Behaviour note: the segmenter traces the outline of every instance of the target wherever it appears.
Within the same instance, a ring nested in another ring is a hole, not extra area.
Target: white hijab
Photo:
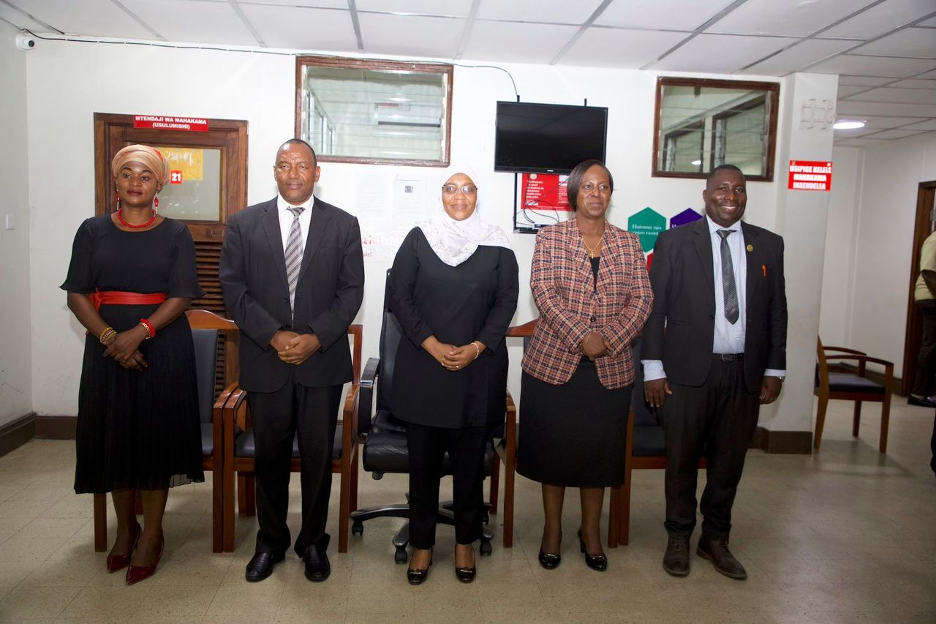
[[[505,232],[498,226],[485,222],[479,214],[480,204],[480,196],[474,210],[467,219],[460,221],[453,219],[446,213],[441,201],[442,193],[441,187],[453,176],[460,173],[467,176],[478,186],[478,178],[469,167],[458,167],[452,166],[444,172],[436,191],[438,199],[431,218],[418,224],[436,255],[448,266],[458,266],[469,258],[479,246],[494,246],[512,249],[509,240]]]

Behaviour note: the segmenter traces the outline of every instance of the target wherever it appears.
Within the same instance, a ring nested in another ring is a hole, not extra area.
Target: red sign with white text
[[[171,170],[170,181],[171,184],[182,184],[183,180],[183,174],[181,170]]]
[[[791,161],[789,168],[788,190],[809,190],[830,191],[831,185],[833,163],[828,161]]]
[[[207,132],[209,129],[209,123],[207,119],[203,118],[174,117],[164,116],[141,115],[134,115],[134,128],[141,129],[172,130],[178,131],[201,132]]]
[[[521,205],[523,209],[551,211],[571,211],[567,196],[567,176],[555,174],[523,173],[521,181]]]

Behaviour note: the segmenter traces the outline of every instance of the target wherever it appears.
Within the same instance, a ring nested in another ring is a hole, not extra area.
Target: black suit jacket
[[[291,370],[295,370],[297,381],[306,387],[322,387],[342,384],[352,379],[352,367],[347,330],[361,306],[364,289],[364,270],[360,229],[356,218],[336,207],[315,198],[295,296],[295,315],[291,319],[284,253],[276,198],[236,213],[229,222],[222,248],[219,273],[226,308],[241,330],[240,353],[240,385],[248,391],[273,392],[284,386]],[[278,330],[291,330],[301,334],[315,333],[322,348],[298,366],[283,363],[269,343]]]
[[[701,386],[710,372],[715,322],[715,280],[712,246],[707,222],[705,218],[660,234],[655,245],[650,275],[654,296],[653,310],[645,328],[641,355],[643,359],[662,360],[667,379],[682,385]],[[767,230],[741,222],[746,252],[746,322],[744,364],[745,383],[752,392],[759,391],[765,369],[786,370],[787,309],[783,268],[783,239]]]

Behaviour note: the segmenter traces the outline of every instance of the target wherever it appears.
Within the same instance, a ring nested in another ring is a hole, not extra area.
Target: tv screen
[[[605,160],[606,148],[607,108],[498,101],[497,104],[494,171],[553,173],[569,173],[580,162],[589,159]]]

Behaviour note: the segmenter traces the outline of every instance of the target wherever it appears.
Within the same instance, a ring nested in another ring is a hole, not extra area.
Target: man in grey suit
[[[236,213],[229,222],[222,249],[219,272],[226,307],[240,329],[240,384],[247,392],[253,418],[259,530],[254,555],[245,569],[247,582],[266,579],[292,543],[286,521],[293,440],[297,437],[301,460],[302,526],[293,548],[305,563],[307,579],[323,582],[331,572],[326,553],[329,537],[325,530],[331,483],[331,460],[342,386],[353,378],[347,329],[363,303],[364,273],[360,228],[355,217],[314,197],[313,189],[321,174],[312,147],[295,138],[280,146],[273,169],[279,196]]]
[[[657,410],[664,429],[667,449],[665,525],[669,538],[663,561],[664,570],[677,577],[689,574],[689,539],[695,525],[697,468],[701,456],[707,458],[707,481],[700,505],[704,520],[696,554],[712,562],[719,572],[735,579],[746,579],[746,571],[728,549],[732,507],[747,452],[756,428],[760,404],[772,403],[778,397],[785,374],[787,321],[782,238],[766,230],[740,222],[748,200],[743,173],[734,165],[721,165],[710,173],[703,196],[706,218],[662,233],[656,242],[650,276],[655,302],[644,332],[643,350],[646,400]]]

